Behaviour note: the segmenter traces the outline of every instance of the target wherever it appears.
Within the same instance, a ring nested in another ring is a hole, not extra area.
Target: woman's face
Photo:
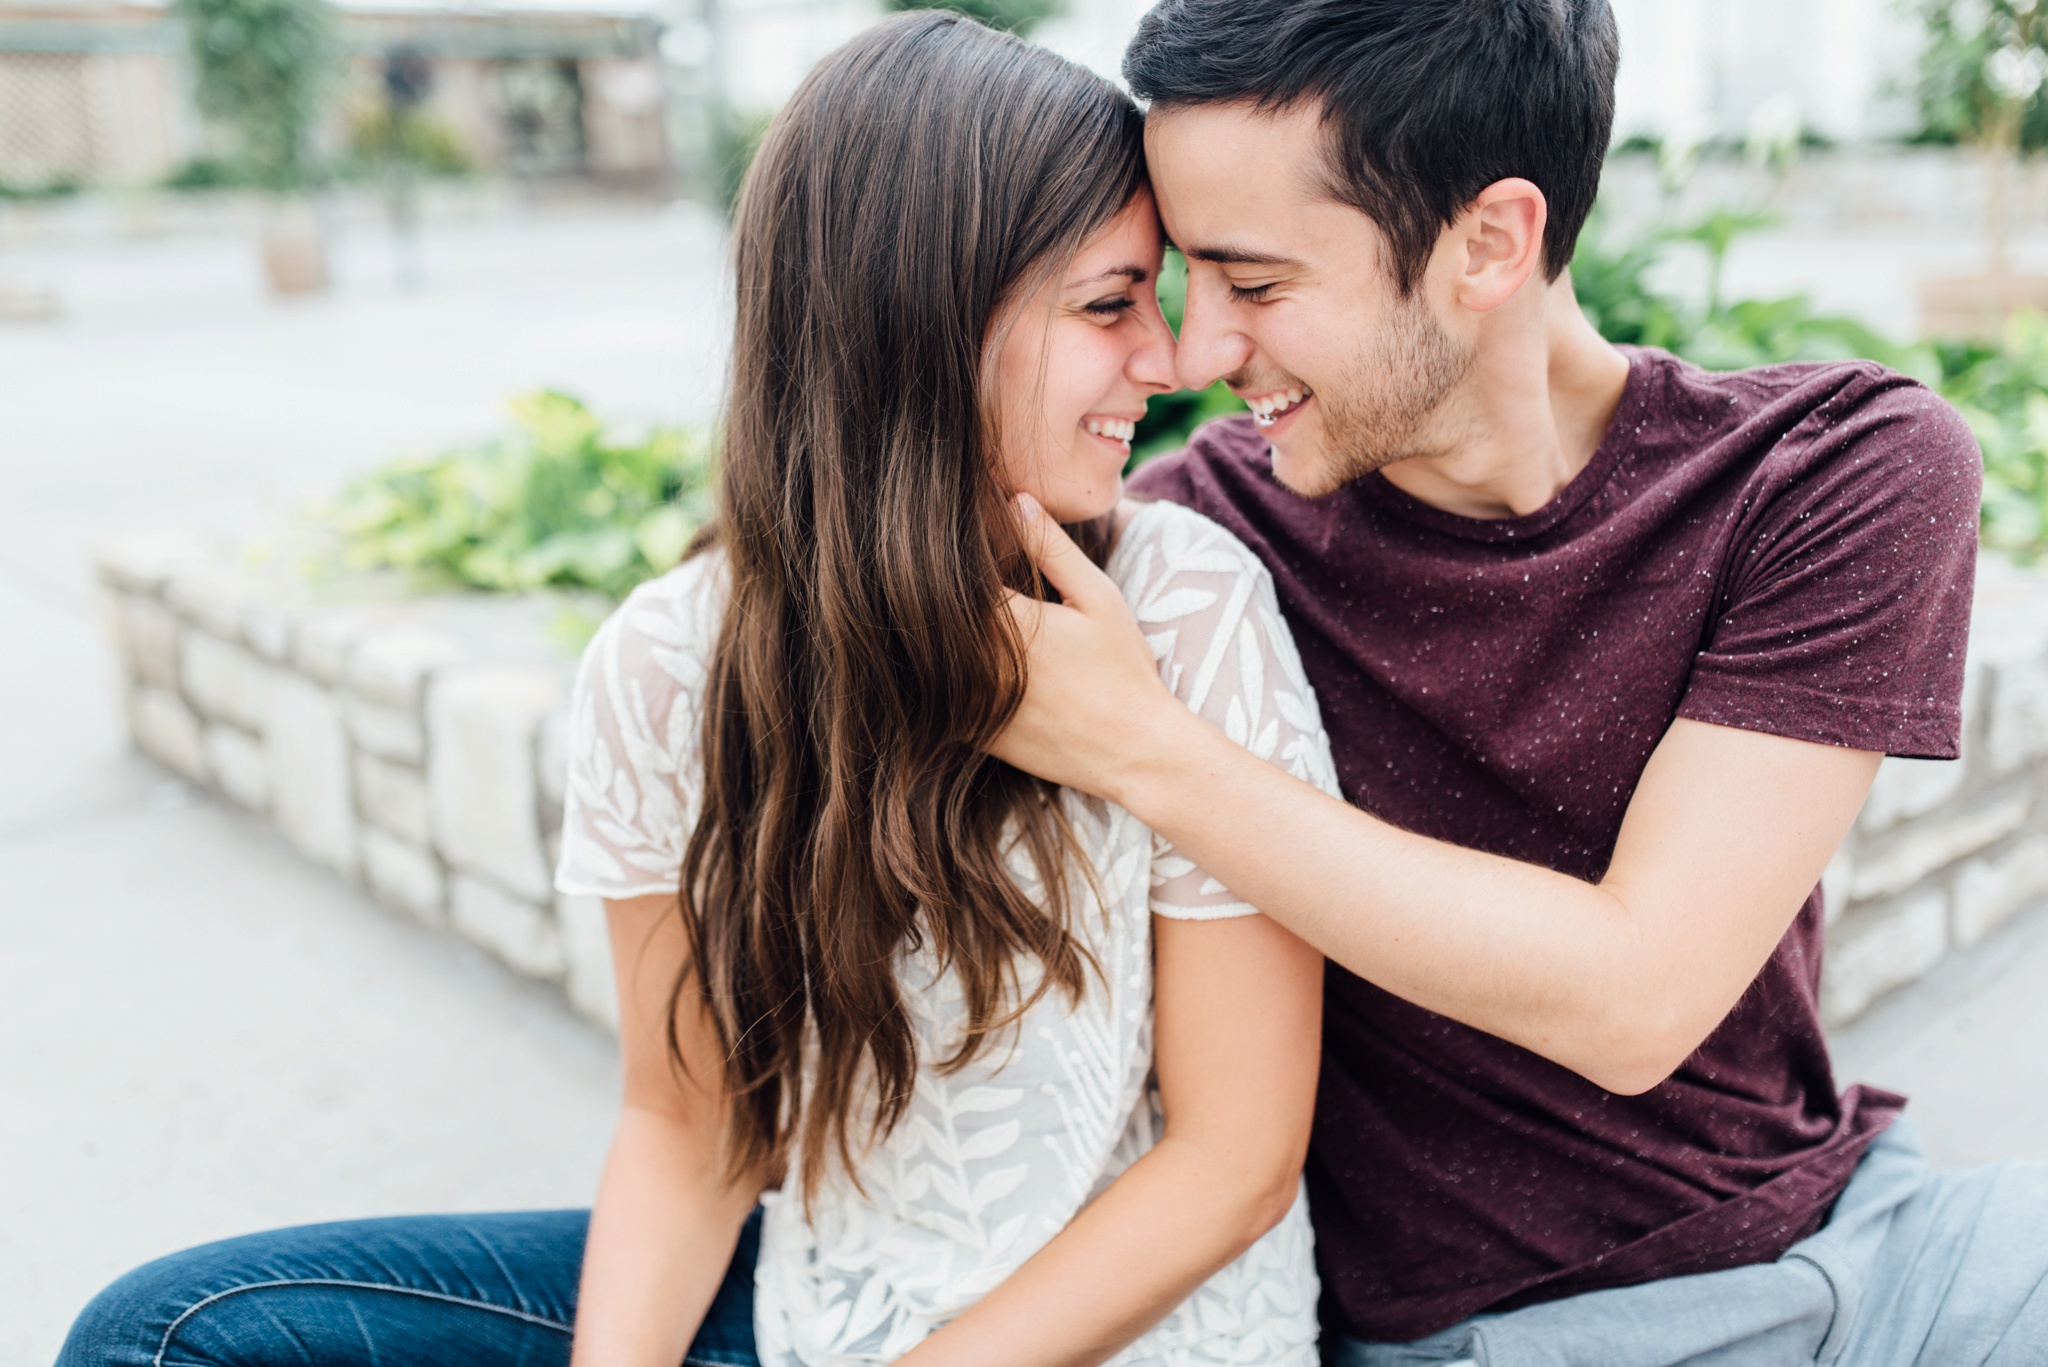
[[[1174,340],[1157,304],[1156,281],[1162,257],[1161,233],[1151,193],[1142,190],[1121,213],[1082,246],[1068,267],[1033,296],[1020,301],[996,363],[1002,476],[1011,490],[1030,493],[1061,523],[1086,521],[1111,511],[1121,494],[1121,472],[1130,455],[1130,439],[1151,395],[1174,389]]]

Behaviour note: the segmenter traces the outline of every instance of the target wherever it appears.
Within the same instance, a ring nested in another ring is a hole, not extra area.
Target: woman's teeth
[[[1283,416],[1312,395],[1312,391],[1302,388],[1292,388],[1247,401],[1258,427],[1267,427],[1273,425]]]
[[[1128,445],[1135,436],[1136,422],[1131,420],[1107,418],[1091,418],[1084,421],[1085,430],[1092,434]]]

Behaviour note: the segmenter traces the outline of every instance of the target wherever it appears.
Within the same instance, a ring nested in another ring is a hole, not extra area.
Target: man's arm
[[[1680,719],[1657,747],[1629,804],[1610,869],[1598,884],[1401,831],[1255,758],[1182,706],[1160,683],[1150,654],[1117,589],[1042,515],[1027,524],[1042,567],[1065,603],[1012,602],[1032,647],[1027,700],[993,751],[1018,767],[1122,804],[1241,897],[1359,976],[1413,1003],[1525,1047],[1616,1093],[1644,1092],[1668,1077],[1722,1020],[1767,961],[1859,811],[1881,756]]]

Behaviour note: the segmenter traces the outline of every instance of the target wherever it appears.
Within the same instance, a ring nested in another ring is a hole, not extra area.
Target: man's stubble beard
[[[1475,356],[1439,325],[1418,293],[1398,300],[1386,328],[1342,368],[1340,384],[1315,391],[1321,417],[1324,456],[1314,488],[1297,488],[1297,493],[1319,497],[1396,462],[1440,453],[1449,447],[1451,436],[1440,422],[1427,432],[1450,394],[1470,371]]]

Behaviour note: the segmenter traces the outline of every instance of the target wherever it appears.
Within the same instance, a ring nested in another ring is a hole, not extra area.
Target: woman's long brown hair
[[[903,952],[930,949],[964,988],[967,1030],[941,1067],[960,1067],[1049,990],[1080,995],[1090,963],[1069,928],[1075,845],[1051,789],[981,752],[1020,702],[1024,649],[1002,605],[1006,587],[1037,592],[999,479],[990,364],[1012,305],[1035,294],[1144,184],[1140,114],[1111,84],[1052,53],[946,13],[923,11],[885,22],[838,50],[812,73],[770,128],[743,188],[735,223],[737,318],[718,514],[705,541],[723,554],[729,594],[704,697],[702,809],[684,859],[680,900],[691,960],[674,987],[678,1011],[700,1000],[717,1026],[731,1107],[727,1155],[736,1171],[796,1165],[810,1193],[835,1155],[851,1172],[855,1150],[889,1133],[907,1108],[921,1061],[896,969]]]

